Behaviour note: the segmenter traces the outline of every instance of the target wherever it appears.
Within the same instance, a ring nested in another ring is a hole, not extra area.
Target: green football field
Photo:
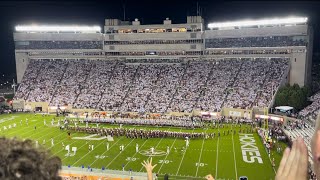
[[[56,126],[52,127],[50,122],[54,117],[57,125],[58,118],[54,116],[46,116],[30,114],[6,114],[0,116],[0,135],[8,137],[17,137],[23,139],[31,139],[38,142],[41,146],[44,139],[46,142],[44,146],[52,152],[52,154],[57,155],[62,159],[63,165],[75,167],[87,166],[100,169],[103,167],[114,170],[122,170],[123,164],[125,171],[131,170],[138,172],[146,172],[140,163],[149,158],[147,154],[143,153],[154,147],[159,156],[153,157],[153,163],[159,164],[155,168],[154,172],[162,176],[167,173],[171,179],[202,179],[206,174],[211,174],[217,179],[235,180],[242,176],[247,176],[249,180],[265,180],[274,179],[276,170],[282,155],[273,150],[269,158],[257,133],[244,133],[254,137],[254,143],[261,155],[261,160],[260,164],[255,158],[252,162],[246,162],[245,163],[240,142],[239,126],[236,127],[236,134],[223,135],[223,131],[232,130],[230,125],[224,128],[220,128],[221,136],[207,139],[192,139],[189,146],[184,153],[181,148],[185,147],[185,139],[167,138],[141,139],[132,139],[124,137],[114,137],[114,141],[109,141],[109,149],[107,152],[107,139],[95,140],[68,139],[67,131],[61,130]],[[210,133],[215,132],[217,135],[218,129],[213,128],[189,130],[182,128],[131,126],[124,126],[122,128],[155,129],[184,132],[205,132]],[[66,156],[67,152],[63,147],[62,143],[71,147],[77,147],[77,152],[75,156]],[[89,136],[90,134],[71,132],[72,138]],[[271,164],[270,157],[275,159],[276,165],[274,169]],[[257,153],[247,152],[247,160]],[[120,127],[117,125],[102,125],[99,127]],[[94,150],[89,152],[89,144],[94,144]],[[124,151],[120,153],[119,146],[124,144]],[[167,145],[170,147],[170,153],[166,154]],[[139,144],[139,152],[136,152],[136,144]],[[15,122],[16,128],[8,128],[10,124],[12,127]],[[54,138],[54,146],[51,145],[51,138]],[[44,119],[46,119],[48,126],[44,126]],[[26,117],[29,121],[29,125],[26,124]],[[9,129],[5,130],[4,130],[4,125]],[[96,124],[89,125],[96,127]],[[242,125],[242,129],[247,128]],[[22,119],[22,125],[19,123]],[[93,138],[100,138],[98,136]]]

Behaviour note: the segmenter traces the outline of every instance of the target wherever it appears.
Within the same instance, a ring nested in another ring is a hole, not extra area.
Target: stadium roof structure
[[[52,25],[19,25],[15,27],[15,30],[18,32],[71,32],[90,33],[94,33],[101,32],[101,27],[99,26],[84,26],[72,25],[68,26]]]
[[[277,25],[283,25],[296,24],[307,23],[308,19],[307,17],[289,17],[285,18],[272,18],[256,20],[248,20],[234,21],[224,22],[210,23],[208,24],[208,28],[212,29],[215,28],[224,28],[241,27],[258,26]]]

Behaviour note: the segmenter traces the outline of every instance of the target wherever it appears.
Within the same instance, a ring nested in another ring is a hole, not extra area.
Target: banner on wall
[[[241,117],[241,112],[235,111],[229,111],[229,116],[232,116]]]
[[[14,100],[13,99],[12,104],[13,109],[24,109],[25,107],[25,101],[23,100]]]

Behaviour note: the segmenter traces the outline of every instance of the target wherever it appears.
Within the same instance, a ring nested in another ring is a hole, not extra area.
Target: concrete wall
[[[36,107],[42,107],[42,111],[44,112],[48,112],[49,108],[49,103],[47,102],[25,102],[25,108],[31,108],[32,111],[34,111]]]
[[[306,73],[307,67],[307,56],[306,52],[294,52],[292,53],[291,62],[291,68],[289,74],[290,77],[289,78],[290,85],[297,84],[300,86],[302,86],[306,85],[307,81],[307,77]]]
[[[229,108],[223,108],[222,111],[221,115],[228,117],[238,117],[242,118],[244,117],[249,118],[253,118],[253,113],[252,109],[245,109]]]
[[[99,33],[91,33],[83,34],[77,33],[79,34],[71,33],[28,33],[20,32],[18,33],[14,33],[14,41],[101,41],[103,38],[103,34]]]
[[[25,52],[15,52],[16,69],[17,75],[17,83],[20,83],[26,70],[29,63],[29,61],[28,54]]]

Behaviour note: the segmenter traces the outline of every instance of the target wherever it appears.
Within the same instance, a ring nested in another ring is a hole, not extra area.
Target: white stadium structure
[[[103,33],[99,26],[62,26],[18,25],[14,33],[17,79],[19,87],[15,96],[15,102],[22,102],[31,109],[41,106],[43,110],[52,109],[58,105],[67,106],[73,109],[91,109],[107,111],[138,112],[150,112],[154,113],[177,112],[191,113],[195,111],[216,112],[224,112],[231,116],[243,116],[247,115],[246,111],[230,111],[225,108],[248,110],[249,116],[253,114],[254,108],[267,108],[273,106],[274,96],[279,87],[287,83],[303,86],[309,84],[311,80],[311,74],[313,39],[313,32],[307,18],[301,17],[292,17],[210,23],[206,29],[202,16],[188,16],[186,24],[173,24],[169,18],[164,19],[163,24],[142,25],[138,19],[131,22],[114,19],[106,19]]]

